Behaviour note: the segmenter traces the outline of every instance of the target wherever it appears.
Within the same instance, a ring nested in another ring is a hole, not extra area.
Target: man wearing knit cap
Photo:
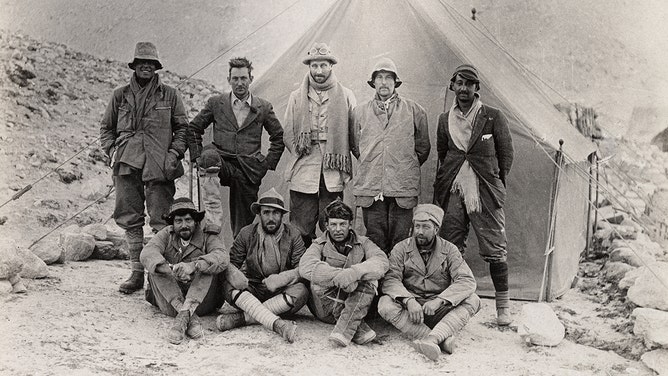
[[[190,159],[196,161],[201,169],[200,173],[205,175],[201,182],[207,184],[202,191],[203,200],[208,210],[217,212],[216,221],[220,221],[220,188],[210,177],[217,174],[220,186],[229,186],[229,209],[232,232],[235,238],[242,228],[252,223],[256,215],[250,210],[251,204],[257,200],[261,182],[268,171],[276,168],[284,149],[282,127],[274,112],[272,103],[251,93],[250,86],[253,80],[252,63],[244,57],[230,59],[227,79],[232,92],[210,97],[205,106],[190,123],[192,141],[196,146],[191,146]],[[213,143],[202,149],[202,134],[213,123]],[[262,138],[263,130],[269,134],[269,147],[266,155],[262,153]]]
[[[156,70],[162,69],[155,44],[148,42],[137,42],[133,60],[127,65],[134,71],[129,84],[116,89],[101,121],[100,140],[103,149],[110,159],[116,196],[113,217],[117,225],[124,230],[129,247],[129,254],[132,265],[132,275],[118,287],[120,292],[128,294],[142,288],[144,284],[144,269],[139,260],[143,245],[145,217],[145,205],[148,212],[150,225],[155,233],[168,225],[162,217],[168,212],[175,193],[174,180],[183,175],[184,171],[181,161],[187,148],[186,137],[188,123],[183,103],[177,90],[162,83]]]
[[[413,208],[417,205],[420,188],[420,167],[427,159],[431,148],[430,144],[426,111],[417,103],[398,94],[396,90],[402,83],[398,76],[395,63],[390,58],[381,58],[376,64],[367,83],[377,92],[373,99],[354,109],[354,133],[352,151],[359,162],[356,174],[353,180],[356,205],[363,207],[363,219],[367,230],[366,235],[387,254],[396,244],[409,236]]]
[[[367,314],[377,290],[379,280],[388,270],[388,257],[368,238],[356,234],[352,229],[353,210],[338,199],[328,205],[325,211],[327,226],[327,231],[313,242],[301,259],[299,267],[300,275],[311,282],[311,296],[308,302],[309,308],[315,317],[324,322],[336,325],[328,338],[336,346],[346,347],[351,341],[359,345],[368,343],[375,339],[376,334],[363,319]]]
[[[224,286],[225,299],[232,305],[240,308],[243,312],[225,313],[220,315],[217,320],[217,326],[220,331],[224,331],[249,324],[259,323],[283,336],[289,343],[294,341],[296,325],[281,319],[280,315],[296,313],[303,307],[308,297],[308,288],[300,277],[298,269],[299,261],[305,251],[300,231],[292,224],[283,222],[283,215],[289,212],[285,207],[283,197],[273,187],[260,197],[258,201],[252,204],[251,209],[259,218],[260,222],[244,227],[234,241],[230,254],[231,263],[242,271],[248,279],[248,286],[246,290],[236,289],[226,282]]]
[[[175,345],[184,341],[187,336],[194,339],[203,337],[204,332],[199,316],[215,312],[223,303],[220,287],[229,263],[229,256],[219,236],[220,227],[203,220],[205,213],[197,210],[189,198],[177,198],[165,219],[168,225],[155,235],[143,249],[140,258],[149,273],[145,299],[158,308],[164,314],[175,317],[174,325],[168,330],[167,339]]]
[[[338,80],[332,68],[338,61],[326,43],[315,43],[302,62],[310,68],[299,88],[291,93],[287,106],[284,124],[285,129],[284,138],[286,146],[294,158],[286,170],[286,179],[289,183],[291,210],[290,220],[300,228],[307,248],[315,237],[316,222],[324,232],[324,208],[332,201],[343,196],[344,185],[352,178],[352,166],[350,150],[350,141],[352,125],[352,110],[357,103],[352,91],[344,87]]]
[[[500,110],[483,104],[479,94],[480,82],[476,68],[466,64],[458,67],[453,74],[449,89],[455,92],[456,96],[450,111],[440,115],[438,123],[437,140],[439,167],[434,185],[434,202],[446,210],[441,236],[454,244],[463,252],[471,223],[477,236],[480,256],[488,263],[496,293],[497,325],[510,325],[508,273],[504,205],[506,193],[506,179],[513,162],[513,145],[506,118]]]
[[[442,350],[450,354],[454,351],[455,336],[480,309],[480,298],[475,294],[476,286],[475,278],[456,246],[438,236],[439,229],[442,223],[443,210],[434,204],[421,204],[414,209],[413,220],[413,235],[397,244],[392,250],[389,258],[390,268],[383,281],[382,287],[383,295],[379,300],[378,311],[381,316],[414,341],[415,349],[432,360],[437,360]]]

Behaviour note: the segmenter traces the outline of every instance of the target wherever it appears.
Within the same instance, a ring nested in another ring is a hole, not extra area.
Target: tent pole
[[[538,301],[551,301],[552,297],[550,293],[552,280],[551,272],[553,259],[554,245],[554,240],[556,229],[556,205],[562,166],[563,164],[563,145],[564,141],[561,138],[559,141],[560,147],[555,156],[556,165],[553,182],[550,205],[550,216],[548,232],[548,238],[544,254],[546,258],[544,266],[543,275]]]
[[[593,196],[597,194],[598,180],[598,176],[595,175],[594,170],[598,171],[597,167],[598,163],[598,159],[596,153],[591,153],[589,160],[590,165],[589,168],[590,172],[589,177],[589,193],[588,202],[589,202],[587,214],[587,228],[586,237],[585,256],[588,257],[589,255],[591,244],[591,240],[593,229],[593,225],[591,219],[592,211],[595,211],[594,215],[597,216],[595,208],[595,202]],[[596,192],[593,191],[595,188]],[[596,222],[594,220],[594,225]]]

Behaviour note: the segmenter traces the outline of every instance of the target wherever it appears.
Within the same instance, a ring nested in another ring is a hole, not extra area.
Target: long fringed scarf
[[[454,144],[463,151],[467,151],[469,146],[473,125],[478,112],[482,106],[480,99],[476,98],[474,103],[468,114],[464,115],[457,109],[458,105],[457,101],[455,100],[448,116],[449,131]],[[480,212],[482,208],[480,198],[478,177],[466,159],[464,161],[452,185],[451,192],[458,193],[463,197],[465,204],[468,213]]]
[[[281,260],[279,244],[284,231],[284,225],[282,222],[274,234],[269,234],[265,232],[261,224],[257,225],[259,239],[258,250],[258,263],[264,275],[266,276],[280,272],[280,264]]]
[[[332,71],[325,83],[316,83],[308,72],[300,87],[299,100],[297,107],[301,117],[297,126],[294,149],[298,157],[311,154],[312,144],[311,135],[312,127],[308,94],[310,86],[319,91],[328,91],[329,96],[327,141],[323,158],[323,168],[342,171],[348,174],[352,172],[352,163],[350,155],[349,134],[349,108],[341,85]]]

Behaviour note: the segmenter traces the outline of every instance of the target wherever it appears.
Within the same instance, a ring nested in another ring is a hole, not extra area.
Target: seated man
[[[206,213],[197,211],[192,201],[187,198],[178,198],[173,203],[165,219],[168,225],[157,233],[143,249],[140,255],[140,261],[149,273],[145,299],[159,308],[162,313],[176,318],[174,324],[167,333],[168,340],[175,345],[184,341],[186,335],[194,339],[202,337],[204,333],[199,317],[216,311],[223,304],[220,282],[219,274],[225,271],[229,263],[229,256],[219,235],[220,228],[202,220]]]
[[[457,247],[437,236],[444,214],[442,209],[432,204],[421,204],[415,208],[413,216],[413,235],[397,244],[392,250],[389,258],[390,268],[382,284],[383,296],[379,299],[378,311],[381,316],[405,334],[416,340],[414,344],[417,351],[425,355],[432,360],[437,360],[442,350],[451,354],[454,348],[454,337],[480,309],[480,298],[475,294],[476,282],[470,268],[463,259]]]
[[[294,340],[297,325],[281,319],[279,315],[295,313],[303,307],[308,297],[308,288],[300,279],[298,269],[299,261],[305,250],[300,231],[293,225],[282,221],[284,214],[288,212],[284,206],[283,197],[273,188],[261,196],[259,200],[251,205],[251,211],[259,215],[260,223],[251,224],[241,229],[233,244],[230,255],[231,263],[242,271],[248,279],[248,288],[244,290],[235,288],[225,281],[224,285],[225,300],[244,311],[218,315],[216,324],[219,330],[223,331],[249,324],[259,323],[281,335],[291,344]]]
[[[368,343],[376,338],[376,334],[363,320],[367,313],[377,290],[379,279],[383,277],[389,266],[387,257],[382,250],[366,237],[357,235],[352,229],[353,210],[337,198],[325,208],[326,231],[322,236],[314,240],[302,258],[299,267],[300,276],[311,281],[311,297],[308,302],[309,308],[316,318],[324,322],[336,324],[328,339],[337,346],[346,346],[352,341],[360,345]]]

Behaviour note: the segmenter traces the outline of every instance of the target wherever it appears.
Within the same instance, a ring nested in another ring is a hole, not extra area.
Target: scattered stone
[[[668,263],[662,262],[658,262],[644,268],[640,275],[629,289],[627,294],[627,298],[637,305],[642,307],[651,308],[655,308],[661,310],[668,311],[668,289],[665,287],[668,286]]]
[[[23,262],[23,267],[19,275],[23,278],[31,279],[35,279],[44,278],[48,276],[48,268],[45,262],[28,249],[24,249],[18,248],[18,252]]]
[[[7,73],[10,80],[16,84],[21,87],[25,87],[29,85],[29,80],[33,79],[36,77],[34,73],[17,65],[14,70]]]
[[[625,290],[630,288],[634,284],[636,280],[642,273],[646,267],[641,267],[639,268],[633,269],[627,272],[623,278],[619,281],[618,286],[621,289]]]
[[[20,254],[18,252],[18,248],[14,246],[10,245],[2,245],[2,248],[0,250],[0,279],[4,279],[8,280],[19,274],[21,272],[23,265],[23,261]]]
[[[11,293],[13,289],[13,287],[11,283],[7,280],[4,279],[0,280],[0,296],[5,295],[7,295]]]
[[[17,275],[12,278],[8,280],[12,286],[12,293],[16,293],[17,294],[22,293],[26,293],[27,289],[23,282],[21,276]]]
[[[96,240],[106,240],[107,238],[107,234],[108,232],[106,226],[100,223],[93,223],[95,224],[90,224],[82,228],[82,232],[85,233],[92,235],[95,239]]]
[[[646,353],[641,356],[641,361],[648,367],[654,371],[659,375],[668,375],[668,350],[664,349],[660,349],[658,350],[654,350]]]
[[[46,242],[42,241],[35,246],[32,250],[33,253],[48,265],[59,262],[62,257],[62,247],[54,241],[50,242]]]
[[[8,218],[7,216],[0,216],[0,225],[4,225],[7,222]]]
[[[641,259],[631,248],[625,247],[621,247],[613,250],[610,254],[610,261],[612,261],[624,263],[634,267],[638,267],[643,265]]]
[[[109,241],[96,241],[95,244],[94,250],[91,256],[92,259],[110,260],[118,257],[119,250],[117,247],[115,247],[113,242]]]
[[[563,339],[565,335],[565,328],[549,305],[545,303],[531,303],[523,305],[518,327],[518,333],[525,341],[534,345],[547,346],[557,346]]]
[[[65,169],[60,168],[55,171],[58,173],[60,179],[63,183],[68,184],[72,183],[74,181],[82,179],[82,173],[76,173],[68,171],[63,170]]]
[[[637,239],[638,235],[638,232],[636,228],[632,226],[617,225],[612,227],[614,228],[612,235],[612,239],[622,238],[623,239]]]
[[[45,227],[52,227],[56,225],[60,220],[55,214],[49,212],[44,214],[39,214],[35,217],[41,225]]]
[[[95,239],[91,234],[62,232],[60,236],[60,244],[63,248],[63,261],[82,261],[88,259],[93,253],[95,245]]]
[[[612,283],[616,283],[620,281],[624,277],[626,273],[635,268],[627,263],[613,261],[611,256],[610,261],[606,262],[606,263],[602,270],[601,270],[603,278],[607,281]]]
[[[632,315],[635,319],[633,330],[633,333],[638,336],[643,337],[645,345],[649,349],[653,349],[661,347],[668,349],[668,312],[658,310],[649,308],[637,308],[633,310]]]

